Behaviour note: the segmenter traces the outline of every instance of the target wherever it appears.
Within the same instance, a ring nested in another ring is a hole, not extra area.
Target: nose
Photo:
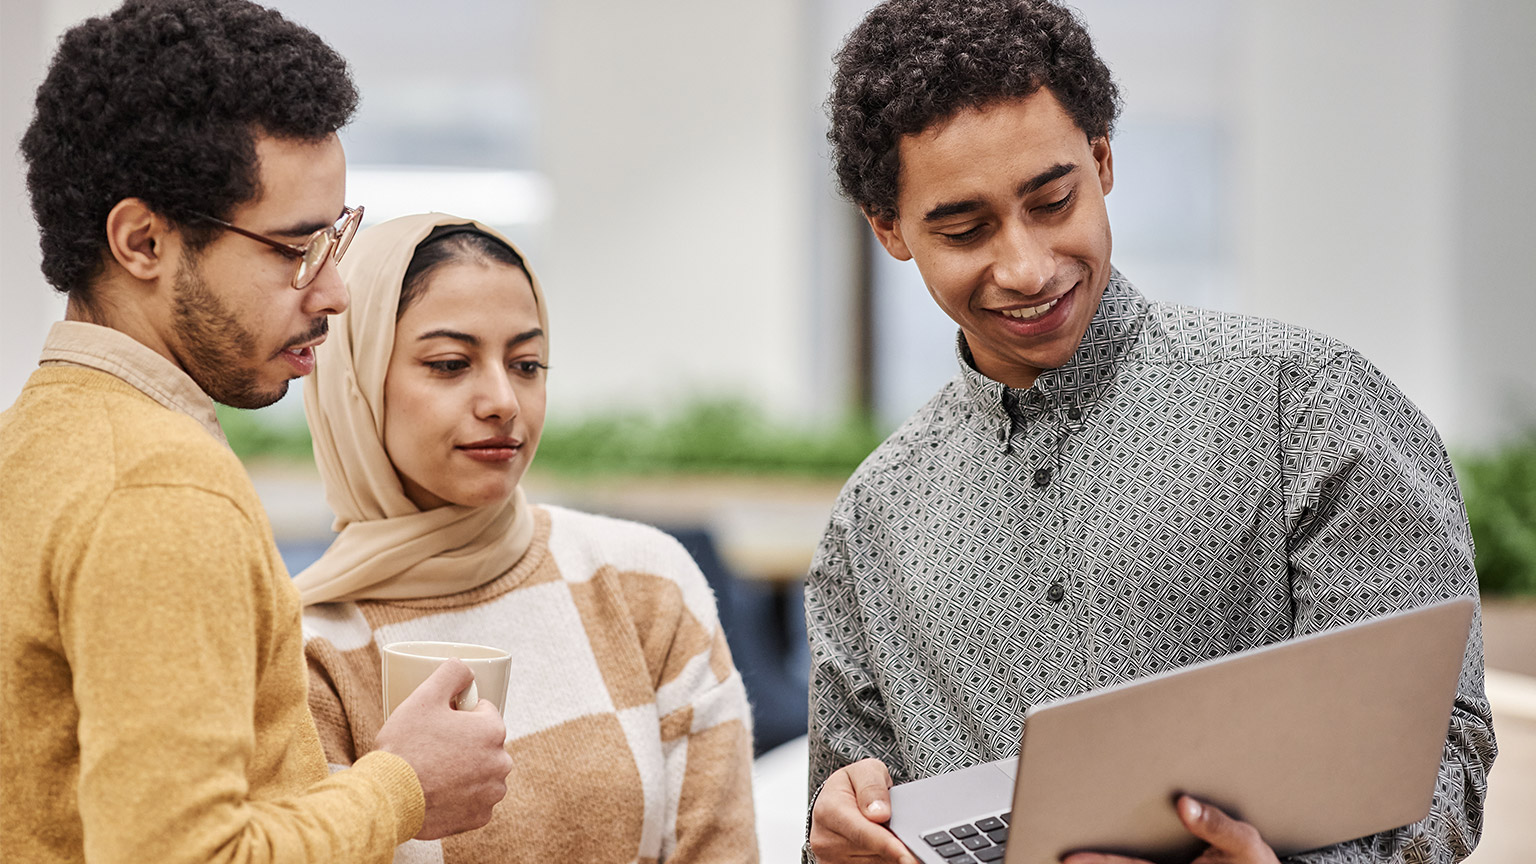
[[[477,388],[475,406],[475,414],[478,419],[487,420],[507,421],[517,416],[520,409],[515,387],[510,375],[505,369],[492,366],[480,378]]]
[[[995,243],[995,255],[992,265],[992,279],[999,287],[1028,296],[1039,294],[1051,283],[1055,273],[1055,260],[1048,245],[1034,228],[1015,219],[1005,224]]]
[[[304,309],[307,314],[314,316],[339,314],[347,309],[350,303],[349,293],[333,260],[329,260],[324,263],[312,282],[304,288]]]

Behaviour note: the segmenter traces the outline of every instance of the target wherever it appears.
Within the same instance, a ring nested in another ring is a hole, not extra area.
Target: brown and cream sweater
[[[744,690],[719,627],[712,594],[695,564],[675,540],[648,526],[552,507],[535,509],[535,535],[530,548],[510,572],[476,589],[447,597],[320,604],[305,610],[304,627],[311,677],[310,704],[332,767],[347,766],[369,751],[382,720],[379,646],[400,640],[441,640],[479,643],[507,649],[514,655],[505,715],[513,764],[508,794],[486,828],[436,842],[410,841],[397,850],[395,862],[482,862],[756,862],[751,793],[750,716]]]

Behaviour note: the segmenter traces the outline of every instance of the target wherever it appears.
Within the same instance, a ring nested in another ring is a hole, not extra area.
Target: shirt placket
[[[1066,498],[1070,483],[1066,454],[1069,440],[1082,418],[1080,409],[1059,404],[1035,388],[1006,400],[1012,420],[1007,450],[1027,482],[1027,501],[1021,529],[1033,546],[1026,569],[1029,590],[1043,612],[1037,632],[1029,635],[1031,648],[1041,652],[1039,670],[1051,670],[1054,679],[1036,682],[1043,692],[1066,696],[1084,690],[1092,674],[1084,614],[1081,552],[1072,541],[1072,526]]]

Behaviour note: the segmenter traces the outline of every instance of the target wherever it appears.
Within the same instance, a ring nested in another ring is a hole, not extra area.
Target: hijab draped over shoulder
[[[351,294],[351,307],[331,320],[331,335],[316,351],[316,371],[304,382],[304,401],[315,455],[338,536],[321,558],[294,579],[304,605],[365,599],[402,599],[441,596],[473,589],[507,572],[527,550],[533,536],[533,518],[521,488],[503,502],[477,507],[450,505],[423,511],[409,500],[383,445],[384,385],[394,342],[397,310],[403,277],[417,247],[439,225],[471,225],[516,250],[502,235],[473,220],[437,213],[398,218],[359,232],[338,268]],[[528,269],[542,329],[548,334],[547,308],[537,277]]]

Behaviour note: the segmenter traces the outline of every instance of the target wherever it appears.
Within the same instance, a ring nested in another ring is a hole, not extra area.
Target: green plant
[[[596,416],[573,422],[554,422],[546,426],[535,463],[539,469],[569,476],[612,474],[646,475],[674,473],[787,474],[830,477],[847,476],[885,436],[871,422],[856,418],[818,427],[797,427],[770,420],[745,402],[725,400],[698,400],[669,415],[657,417],[636,413]]]
[[[1459,455],[1455,460],[1476,547],[1476,567],[1481,590],[1488,593],[1513,593],[1536,594],[1536,432],[1491,452]]]
[[[597,415],[573,421],[554,421],[545,426],[535,463],[538,471],[573,477],[691,473],[795,475],[817,477],[846,477],[885,436],[869,421],[852,418],[833,424],[799,427],[772,420],[744,402],[721,400],[698,400],[662,417],[637,412]],[[302,414],[247,411],[218,406],[218,415],[232,449],[243,460],[311,461],[311,438]]]
[[[266,460],[297,461],[312,461],[311,434],[301,412],[281,413],[275,410],[259,412],[217,405],[217,416],[232,449],[243,462]]]

